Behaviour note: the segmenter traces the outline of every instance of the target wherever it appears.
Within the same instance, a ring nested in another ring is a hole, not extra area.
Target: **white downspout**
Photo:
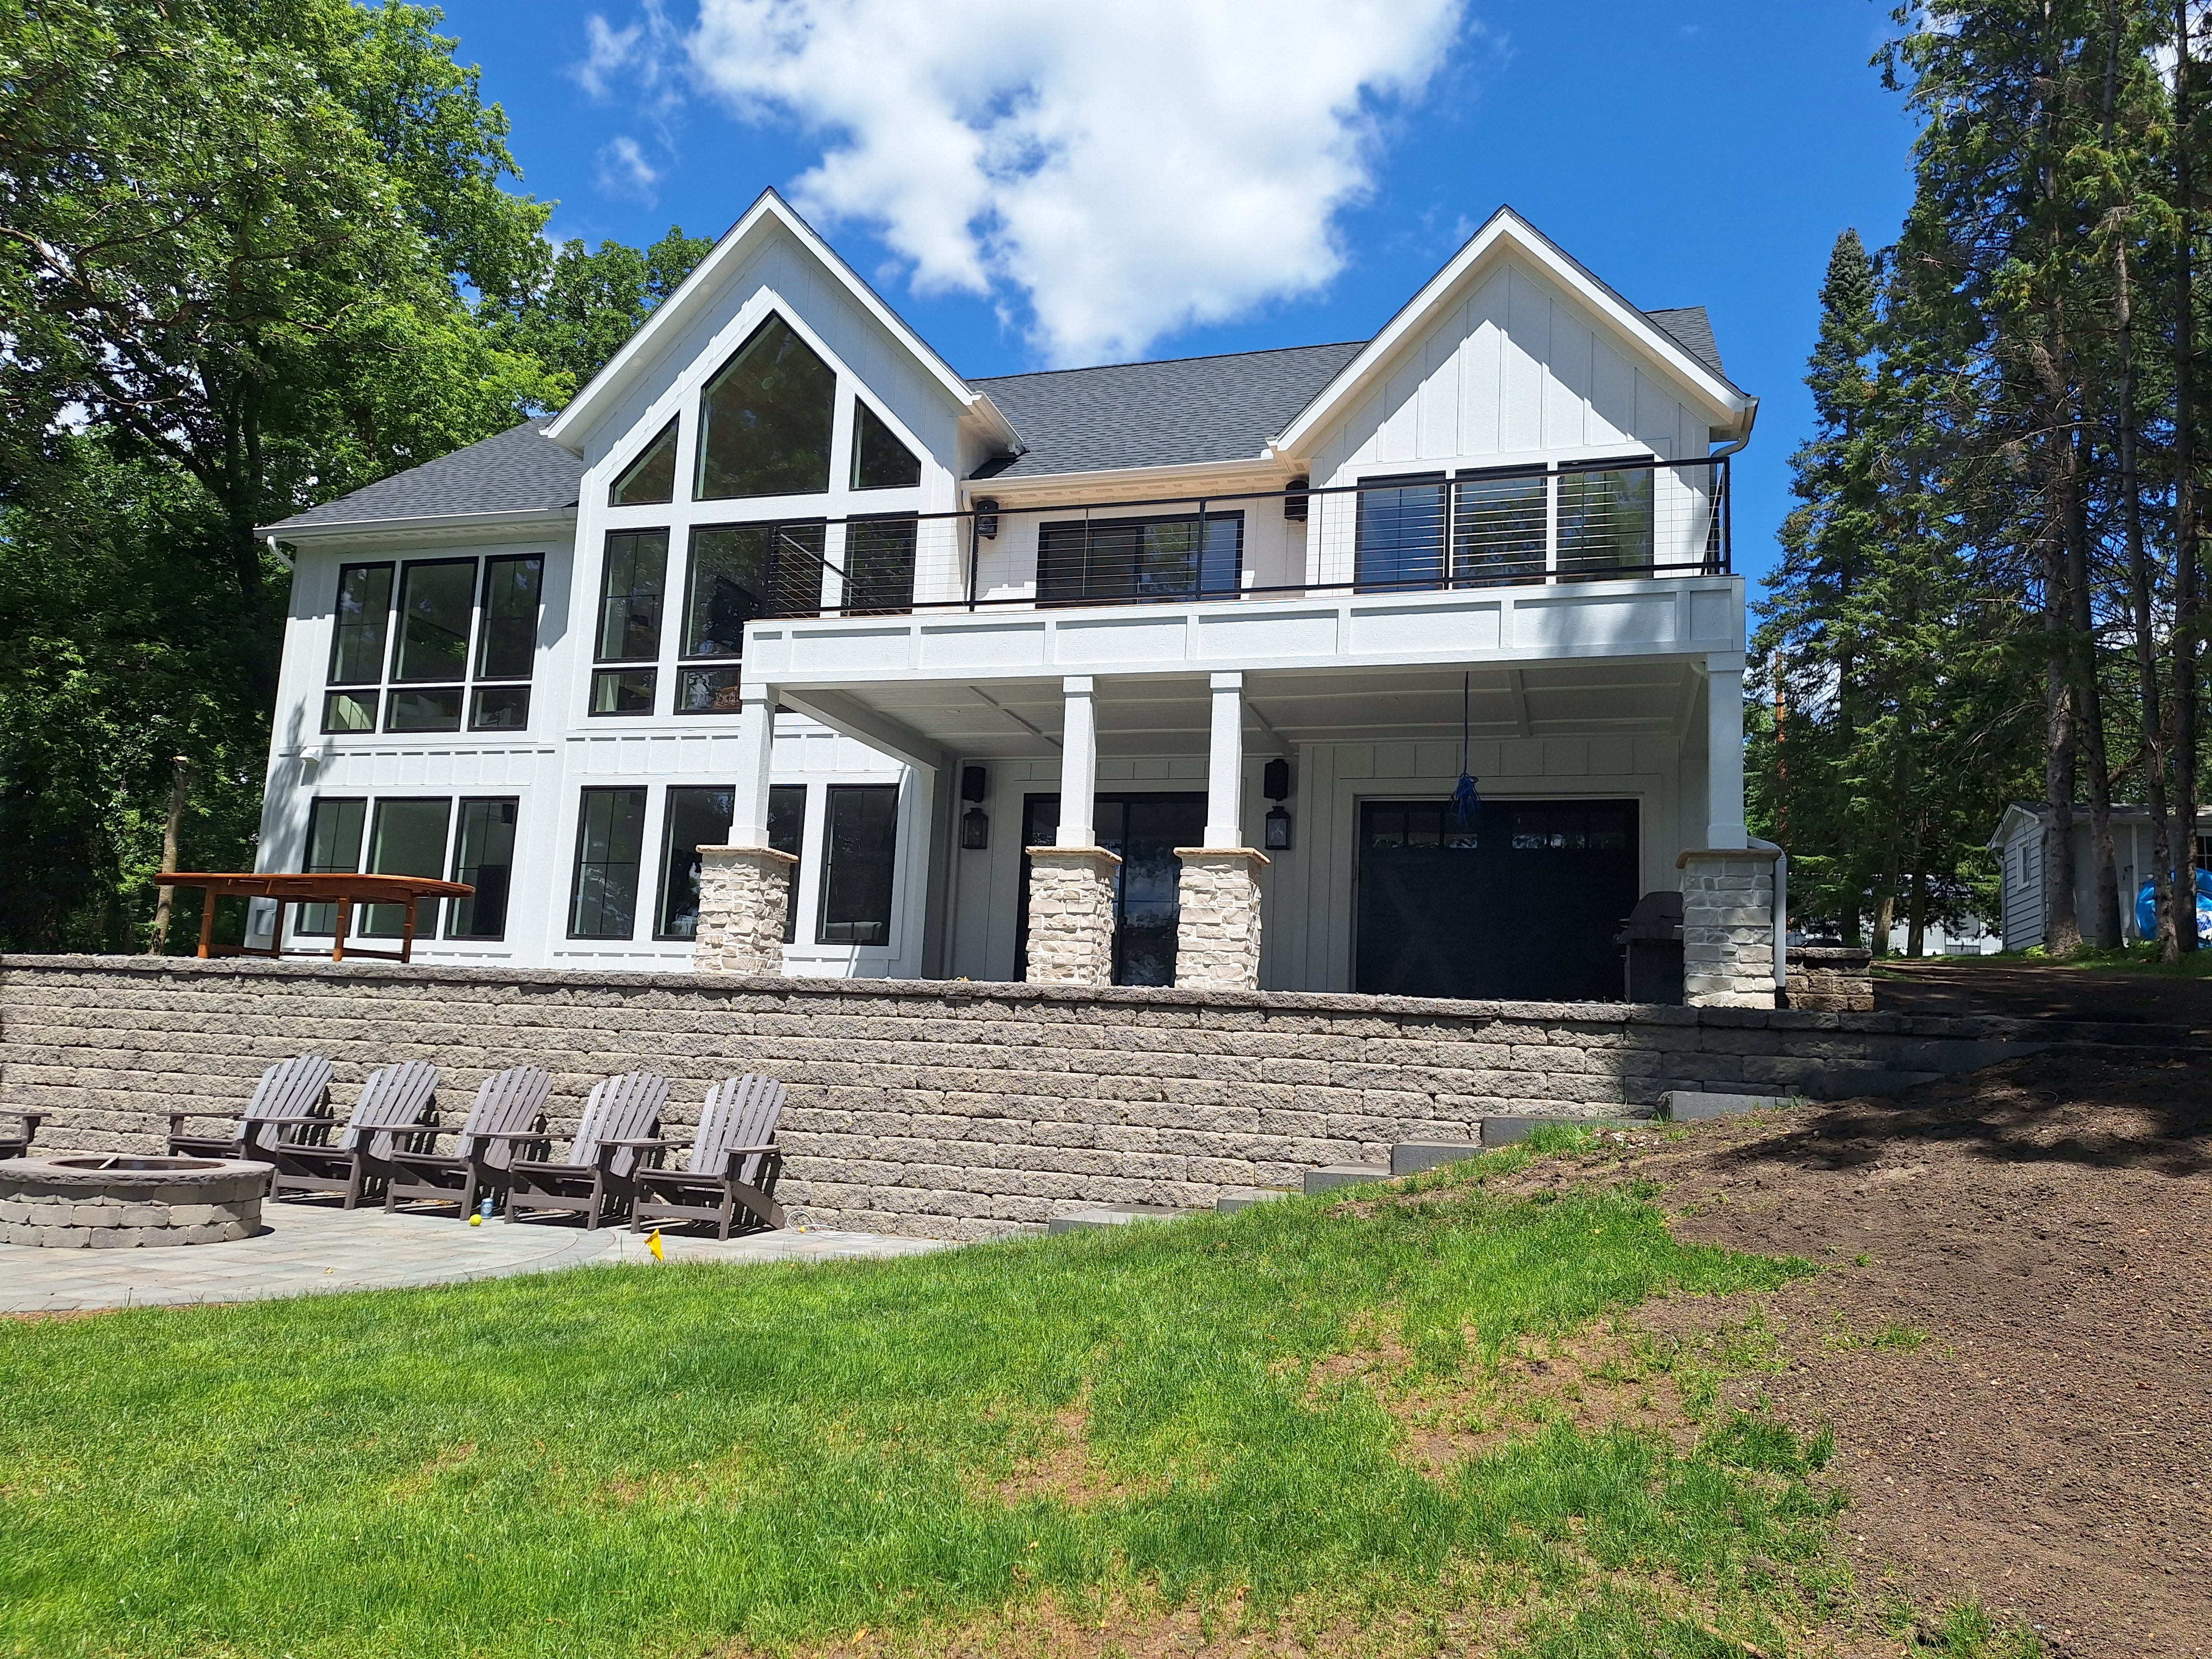
[[[1778,994],[1786,990],[1787,978],[1788,855],[1778,844],[1752,836],[1747,844],[1754,849],[1771,851],[1777,854],[1774,868],[1772,928],[1773,980]]]

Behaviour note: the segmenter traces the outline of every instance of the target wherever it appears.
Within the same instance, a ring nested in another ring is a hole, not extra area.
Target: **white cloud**
[[[1129,0],[1066,6],[1002,0],[702,0],[700,24],[686,43],[695,80],[745,119],[791,119],[822,138],[822,159],[795,182],[797,204],[817,220],[866,224],[908,264],[918,292],[1024,293],[1033,343],[1056,363],[1133,356],[1177,328],[1237,318],[1269,301],[1319,291],[1344,265],[1334,216],[1370,188],[1382,107],[1419,96],[1443,63],[1461,27],[1465,0],[1280,0],[1262,9],[1233,0]],[[626,65],[658,80],[647,40],[665,24],[654,5],[644,26],[617,32],[594,17],[587,73],[603,78]]]
[[[654,187],[662,175],[647,161],[637,142],[627,136],[617,136],[598,151],[598,187],[605,195],[639,200],[650,207],[658,200]]]

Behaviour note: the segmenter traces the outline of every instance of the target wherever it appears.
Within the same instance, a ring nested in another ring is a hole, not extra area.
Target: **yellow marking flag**
[[[647,1249],[657,1261],[665,1261],[659,1229],[656,1228],[650,1234],[647,1240]]]

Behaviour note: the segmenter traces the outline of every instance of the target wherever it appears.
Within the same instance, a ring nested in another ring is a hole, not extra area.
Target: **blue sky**
[[[1738,462],[1737,568],[1756,577],[1773,562],[1773,532],[1789,507],[1785,461],[1810,422],[1802,380],[1828,247],[1847,225],[1876,247],[1892,240],[1909,199],[1910,120],[1867,62],[1890,29],[1886,0],[1758,0],[1686,5],[1326,1],[1120,0],[1103,23],[1042,22],[1033,0],[448,0],[446,27],[510,116],[528,190],[558,202],[552,234],[644,243],[673,224],[719,234],[765,185],[798,197],[846,257],[964,374],[979,376],[1099,357],[1187,356],[1371,335],[1500,202],[1509,203],[1643,307],[1708,305],[1732,378],[1763,399],[1755,440]],[[1057,144],[1074,157],[1059,175],[1033,160]],[[974,167],[939,161],[984,134]],[[959,221],[981,205],[982,230],[963,235]]]

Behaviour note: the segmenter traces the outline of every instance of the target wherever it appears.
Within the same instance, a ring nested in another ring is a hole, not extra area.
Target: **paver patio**
[[[447,1216],[340,1210],[323,1204],[273,1203],[264,1206],[264,1232],[237,1242],[155,1249],[86,1250],[0,1245],[0,1314],[73,1311],[129,1306],[233,1302],[362,1289],[405,1287],[550,1271],[589,1264],[654,1265],[644,1236],[617,1228],[587,1232],[574,1225],[494,1221],[474,1228]],[[663,1248],[668,1261],[779,1261],[908,1255],[947,1248],[939,1241],[874,1234],[790,1228],[721,1241],[664,1232]]]

